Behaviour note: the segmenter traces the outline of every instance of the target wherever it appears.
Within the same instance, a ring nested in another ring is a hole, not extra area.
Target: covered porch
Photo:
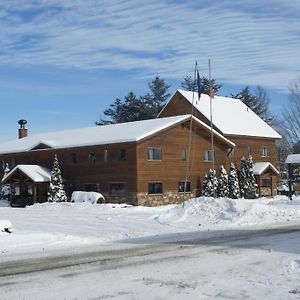
[[[258,195],[261,196],[267,196],[272,197],[277,195],[277,178],[279,174],[279,171],[269,162],[258,162],[253,165],[253,172],[256,178],[256,180],[258,187]]]
[[[47,195],[49,184],[51,177],[51,171],[45,168],[38,165],[18,165],[5,176],[2,181],[2,185],[11,185],[11,190],[15,191],[10,195],[10,202],[11,206],[16,207],[24,207],[27,205],[31,205],[38,202],[43,202],[47,201]]]

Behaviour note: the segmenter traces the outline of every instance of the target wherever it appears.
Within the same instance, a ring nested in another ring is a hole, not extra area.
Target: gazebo
[[[289,192],[289,198],[292,199],[292,187],[293,175],[293,171],[295,166],[299,166],[300,164],[300,154],[291,154],[289,155],[288,155],[285,162],[288,166],[288,174]]]
[[[31,205],[37,202],[45,202],[47,199],[47,195],[49,184],[51,177],[51,172],[49,169],[42,167],[38,165],[18,165],[8,173],[2,180],[2,184],[9,184],[15,192],[14,194],[10,196],[10,202],[11,206],[22,206]]]

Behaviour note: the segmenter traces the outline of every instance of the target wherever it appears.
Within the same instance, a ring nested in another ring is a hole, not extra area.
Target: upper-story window
[[[148,160],[162,160],[162,149],[160,148],[148,148]]]
[[[215,153],[214,150],[205,150],[204,153],[204,161],[213,161]]]
[[[63,166],[64,162],[64,155],[65,154],[61,153],[57,155],[58,161],[60,166]]]
[[[69,160],[71,164],[76,164],[77,162],[77,154],[74,152],[73,152],[69,154]]]
[[[107,162],[109,157],[109,154],[108,149],[105,149],[103,155],[104,161]]]
[[[181,159],[185,161],[187,160],[187,150],[188,149],[184,148],[182,149],[181,150]]]
[[[228,148],[227,151],[227,155],[228,157],[232,157],[235,156],[235,148]]]
[[[251,145],[248,145],[248,156],[252,155],[252,150]]]
[[[118,150],[117,159],[120,161],[125,161],[126,159],[126,149],[120,149]]]
[[[94,151],[90,151],[92,152],[89,152],[88,156],[88,160],[90,164],[95,164],[96,162],[96,153]]]
[[[269,147],[265,146],[261,147],[261,157],[269,157],[270,155],[270,151]]]

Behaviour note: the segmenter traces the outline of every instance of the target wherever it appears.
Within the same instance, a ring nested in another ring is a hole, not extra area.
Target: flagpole
[[[212,98],[214,98],[214,92],[213,88],[211,84],[211,62],[209,58],[208,62],[209,72],[209,79],[210,85],[209,89],[210,105],[210,119],[211,135],[211,139],[212,157],[212,162],[213,180],[213,195],[215,198],[215,181],[215,159],[214,142],[213,125],[213,121],[212,114],[213,116],[212,109]]]
[[[189,170],[190,156],[191,143],[192,135],[192,122],[193,118],[194,102],[194,97],[196,82],[197,63],[197,61],[195,61],[194,78],[193,93],[192,100],[192,104],[190,122],[189,134],[188,143],[188,148],[187,157],[186,170],[184,186],[184,199],[185,199],[187,187],[187,183]]]

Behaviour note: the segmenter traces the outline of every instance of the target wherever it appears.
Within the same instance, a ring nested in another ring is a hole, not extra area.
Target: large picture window
[[[151,182],[149,183],[148,184],[148,194],[162,194],[163,192],[163,186],[162,182]]]
[[[148,148],[148,160],[162,160],[162,149],[160,148]]]

